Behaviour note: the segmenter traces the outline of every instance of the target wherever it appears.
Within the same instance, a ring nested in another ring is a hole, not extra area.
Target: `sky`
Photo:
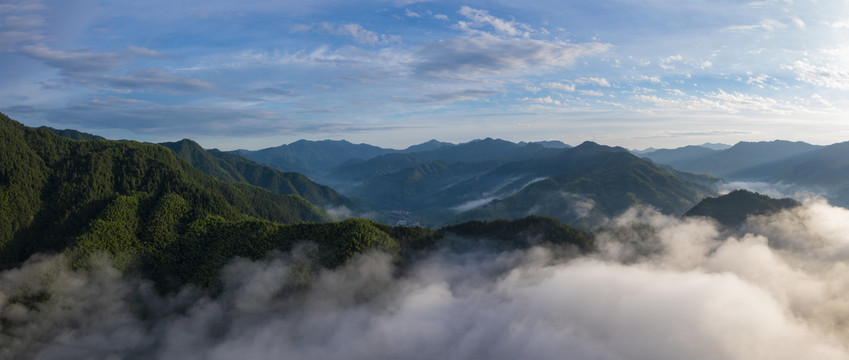
[[[208,149],[260,149],[299,140],[343,139],[399,149],[432,139],[457,143],[488,137],[517,141],[559,140],[574,146],[586,140],[631,148],[672,147],[709,142],[731,143],[780,139],[825,144],[846,141],[849,130],[849,0],[730,1],[614,0],[600,1],[350,1],[328,0],[300,1],[90,1],[0,0],[0,112],[27,125],[77,129],[111,138],[158,142],[191,138]]]

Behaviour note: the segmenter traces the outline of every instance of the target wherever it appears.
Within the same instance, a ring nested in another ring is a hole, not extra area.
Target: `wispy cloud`
[[[849,69],[842,67],[830,65],[819,66],[811,64],[807,61],[801,60],[784,66],[783,68],[793,70],[797,73],[797,80],[822,87],[844,90],[849,90]]]
[[[20,44],[33,43],[39,42],[44,40],[47,38],[44,36],[36,33],[23,31],[0,31],[0,47],[7,48],[15,47]]]
[[[540,86],[545,88],[558,90],[571,92],[576,90],[576,88],[574,84],[558,82],[545,82],[547,83],[543,83],[539,84]]]
[[[737,32],[764,31],[767,32],[771,32],[778,28],[783,28],[787,26],[783,23],[772,19],[763,19],[756,24],[744,25],[737,25],[729,26],[725,28],[726,31]],[[804,26],[804,23],[801,25]]]
[[[22,48],[21,53],[38,60],[42,61],[46,64],[67,71],[103,71],[115,68],[125,60],[125,56],[119,53],[113,52],[68,51],[57,50],[53,50],[42,44],[40,45],[29,45]]]
[[[409,9],[405,9],[405,16],[413,18],[420,18],[421,16],[422,15]]]
[[[3,21],[2,25],[7,29],[24,29],[28,28],[37,27],[46,24],[43,16],[35,14],[26,14],[28,15],[12,16],[7,16]]]
[[[0,4],[0,14],[14,13],[32,11],[43,10],[47,7],[40,1],[9,1],[9,3]]]
[[[680,96],[684,93],[679,93],[674,97],[665,97],[641,94],[633,95],[632,99],[637,101],[654,104],[659,107],[663,108],[696,111],[719,111],[731,114],[748,113],[781,114],[779,115],[801,114],[815,112],[816,107],[810,108],[806,105],[813,105],[813,102],[803,102],[796,100],[789,101],[738,92],[727,92],[720,89],[705,94],[701,97],[693,96]]]
[[[635,78],[639,81],[646,81],[652,83],[661,83],[660,77],[654,76],[640,75]]]
[[[610,45],[602,43],[591,43],[577,44],[518,38],[503,38],[485,34],[475,36],[449,39],[424,45],[417,54],[418,61],[413,65],[418,74],[429,76],[461,78],[470,75],[499,75],[508,76],[530,71],[571,66],[580,58],[596,55],[608,50]]]
[[[561,105],[562,103],[560,100],[554,99],[550,96],[545,96],[547,97],[530,98],[530,97],[521,98],[520,101],[528,103],[545,104]]]
[[[211,90],[215,87],[211,82],[198,79],[179,77],[171,73],[161,70],[148,68],[134,71],[125,75],[104,75],[76,74],[68,80],[79,85],[102,85],[117,89],[145,90],[156,89],[161,89],[177,91],[198,91]]]
[[[438,102],[472,101],[479,100],[479,99],[495,95],[499,93],[499,91],[479,89],[466,89],[466,90],[447,92],[426,95],[425,97],[413,100],[413,102],[421,103]]]
[[[665,58],[660,59],[660,63],[659,65],[661,68],[669,70],[670,69],[674,69],[674,67],[673,63],[675,62],[679,62],[683,60],[683,57],[680,55],[672,55]]]
[[[607,79],[594,77],[584,77],[580,78],[574,80],[578,84],[588,84],[595,85],[603,87],[610,87],[611,85],[609,81]]]
[[[506,20],[490,15],[487,11],[483,10],[474,9],[467,6],[462,6],[459,13],[472,21],[470,22],[461,21],[459,24],[461,28],[465,29],[478,27],[488,25],[492,27],[497,33],[510,36],[529,36],[528,31],[531,29],[529,25],[510,20]]]
[[[374,45],[386,45],[401,42],[401,37],[397,35],[380,34],[374,31],[369,30],[356,23],[348,23],[340,25],[336,25],[328,22],[323,22],[315,25],[297,25],[292,27],[289,31],[298,32],[313,31],[348,37],[361,44]]]

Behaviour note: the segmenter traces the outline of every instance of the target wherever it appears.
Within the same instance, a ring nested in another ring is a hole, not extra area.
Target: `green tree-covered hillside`
[[[78,141],[58,136],[46,128],[31,129],[0,114],[0,230],[0,263],[4,268],[18,264],[37,252],[61,251],[83,240],[90,244],[101,238],[105,242],[122,241],[126,243],[155,240],[157,232],[150,230],[162,226],[162,218],[169,218],[174,228],[179,228],[195,220],[211,215],[234,221],[253,217],[283,223],[329,220],[325,213],[299,196],[275,195],[264,189],[241,183],[225,183],[202,173],[164,147],[130,141],[112,141],[102,140]],[[102,246],[119,248],[124,245],[116,243]]]

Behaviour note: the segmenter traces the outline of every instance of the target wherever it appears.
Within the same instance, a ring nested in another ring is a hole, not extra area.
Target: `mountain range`
[[[259,260],[274,250],[288,252],[303,244],[314,251],[315,266],[304,271],[317,271],[342,265],[354,256],[370,249],[377,249],[392,255],[399,261],[422,249],[432,248],[450,233],[470,238],[501,239],[508,246],[525,246],[526,235],[585,252],[594,249],[592,234],[562,224],[552,218],[530,217],[513,221],[477,222],[435,229],[390,226],[364,219],[334,220],[321,208],[348,207],[359,209],[359,205],[326,186],[315,183],[302,174],[281,172],[234,154],[203,149],[191,140],[159,144],[107,140],[77,131],[26,127],[0,113],[0,269],[15,268],[38,253],[61,253],[74,268],[85,268],[92,257],[105,256],[118,270],[140,274],[152,280],[160,291],[174,291],[190,283],[207,289],[220,286],[218,274],[222,267],[236,257]],[[24,294],[9,301],[34,308],[50,298]],[[5,327],[12,323],[1,317]]]
[[[372,152],[369,158],[340,155],[340,142],[313,142],[308,156],[292,163],[308,164],[316,158],[313,177],[261,164],[238,153],[203,148],[190,139],[158,144],[109,140],[76,131],[26,127],[0,113],[0,284],[0,344],[0,358],[40,358],[43,348],[57,342],[96,358],[116,355],[113,345],[142,332],[162,333],[163,338],[135,342],[120,353],[132,358],[157,357],[159,340],[203,323],[199,337],[221,339],[222,332],[243,334],[241,324],[283,313],[298,317],[306,310],[321,313],[319,327],[338,328],[340,316],[324,316],[338,301],[353,306],[355,317],[371,321],[387,314],[363,316],[364,309],[411,308],[413,312],[471,290],[475,298],[526,283],[520,278],[538,273],[548,279],[552,271],[573,265],[596,274],[603,262],[613,261],[613,271],[629,270],[628,283],[634,280],[629,262],[665,257],[662,242],[670,222],[687,249],[687,231],[742,234],[745,219],[800,206],[794,199],[776,199],[742,190],[718,196],[717,187],[726,183],[718,177],[682,171],[633,154],[622,148],[586,142],[572,148],[561,143],[517,143],[496,139],[483,139],[461,144],[429,142],[402,151]],[[780,157],[752,165],[796,182],[839,188],[844,185],[846,143]],[[412,306],[388,306],[382,300],[399,292],[413,296]],[[742,246],[748,240],[722,242],[715,236],[716,253]],[[675,220],[680,216],[713,218],[716,222]],[[421,278],[436,279],[426,287],[409,287]],[[466,287],[473,281],[494,285],[483,290]],[[300,331],[291,326],[282,331],[300,338]],[[91,328],[104,329],[86,341],[88,335]],[[703,152],[712,157],[732,149]],[[235,288],[245,296],[233,297]]]
[[[227,152],[204,148],[189,139],[159,144],[109,140],[72,130],[27,127],[3,115],[0,119],[0,201],[0,264],[7,269],[40,252],[61,252],[77,262],[94,253],[106,252],[121,269],[140,269],[166,289],[189,283],[214,286],[216,271],[235,255],[256,259],[274,249],[290,250],[303,241],[318,243],[322,266],[336,266],[365,249],[379,248],[402,257],[406,250],[421,248],[448,233],[518,239],[517,234],[536,229],[551,234],[592,229],[633,206],[649,206],[668,214],[712,217],[729,227],[739,223],[747,216],[796,206],[791,200],[773,200],[759,194],[737,191],[715,198],[721,179],[780,181],[799,187],[821,187],[837,200],[848,198],[849,142],[823,146],[784,141],[740,143],[728,148],[697,146],[655,150],[636,156],[625,149],[586,142],[574,147],[556,141],[523,143],[487,138],[459,144],[430,141],[400,151],[341,141],[301,141],[268,150]],[[590,235],[574,235],[585,240],[569,242],[586,252],[592,248]],[[279,170],[293,163],[312,172],[312,176]],[[333,220],[359,214],[378,221],[353,219],[337,222]],[[424,224],[438,230],[398,226]]]
[[[487,138],[457,145],[439,147],[434,150],[404,153],[390,153],[374,157],[368,160],[344,163],[318,179],[350,197],[364,199],[375,211],[376,219],[387,222],[420,223],[432,226],[478,219],[519,218],[530,215],[550,216],[565,222],[587,228],[636,204],[653,205],[663,210],[680,215],[705,196],[716,194],[709,186],[718,179],[680,172],[639,159],[621,148],[610,147],[588,142],[573,148],[565,145],[533,143],[514,143],[504,140]]]
[[[252,151],[248,150],[238,150],[233,152],[261,164],[270,166],[282,171],[293,171],[302,173],[312,178],[321,179],[339,168],[350,167],[382,155],[392,154],[396,155],[429,153],[428,160],[434,160],[447,157],[453,160],[469,159],[477,162],[485,158],[497,158],[510,148],[522,148],[528,145],[545,148],[566,148],[570,146],[559,141],[544,141],[518,144],[498,139],[487,138],[482,140],[474,140],[468,143],[456,144],[432,140],[400,150],[390,149],[367,144],[354,144],[344,140],[326,140],[318,141],[300,140],[289,144]],[[451,148],[458,146],[461,151]]]
[[[713,175],[729,181],[760,182],[775,184],[789,194],[800,192],[823,196],[833,204],[845,207],[849,206],[849,152],[849,142],[837,143],[825,146],[803,143],[777,140],[768,142],[741,142],[725,150],[714,150],[691,146],[674,149],[663,149],[639,155],[655,162],[668,165],[680,170]]]

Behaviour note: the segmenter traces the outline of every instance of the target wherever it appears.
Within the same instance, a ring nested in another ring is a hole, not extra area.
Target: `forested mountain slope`
[[[227,182],[239,182],[246,183],[264,188],[276,194],[289,195],[299,195],[314,204],[324,207],[333,207],[344,206],[352,210],[363,210],[361,204],[356,204],[329,187],[315,183],[303,174],[292,172],[282,172],[270,167],[261,165],[239,155],[223,152],[215,149],[205,150],[196,143],[187,139],[179,141],[160,144],[172,150],[199,170],[206,174]]]
[[[31,129],[0,114],[0,263],[4,268],[23,261],[36,252],[59,251],[85,241],[103,248],[141,245],[139,241],[146,238],[152,244],[165,238],[167,233],[209,215],[236,221],[252,217],[283,223],[329,220],[325,213],[299,196],[278,195],[248,184],[224,182],[205,175],[180,158],[173,151],[158,145],[126,141],[91,140],[78,141],[58,136],[46,129]]]
[[[701,216],[713,218],[723,225],[733,227],[742,224],[748,216],[757,215],[767,215],[782,210],[802,205],[800,203],[790,198],[778,199],[774,199],[764,195],[745,190],[737,190],[721,196],[706,198],[700,202],[685,214],[686,217]]]

